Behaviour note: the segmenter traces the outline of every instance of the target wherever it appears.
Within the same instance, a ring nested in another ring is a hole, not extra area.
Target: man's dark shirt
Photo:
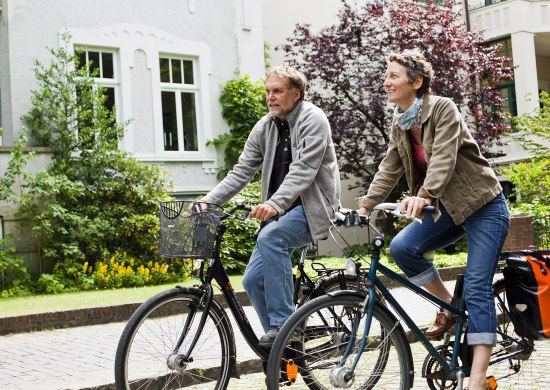
[[[278,131],[278,140],[270,183],[268,195],[268,199],[276,192],[284,180],[289,171],[289,167],[292,162],[291,143],[290,131],[288,122],[275,119]],[[302,203],[299,196],[292,205],[287,211]]]

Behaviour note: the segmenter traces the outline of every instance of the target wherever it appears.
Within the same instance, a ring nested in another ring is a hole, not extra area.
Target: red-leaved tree
[[[392,112],[388,105],[383,83],[387,55],[391,52],[400,52],[406,49],[419,49],[433,65],[435,72],[432,88],[433,94],[450,97],[459,106],[484,154],[489,157],[491,146],[498,145],[500,135],[508,129],[503,122],[502,99],[497,88],[500,82],[513,79],[513,71],[507,58],[499,57],[498,46],[486,46],[481,33],[467,31],[461,0],[449,0],[438,6],[435,0],[429,0],[425,3],[397,0],[354,1],[342,0],[342,4],[335,24],[322,30],[319,34],[314,34],[308,25],[297,25],[293,35],[282,48],[286,53],[288,61],[304,71],[311,84],[308,98],[326,112],[331,123],[343,178],[355,178],[354,187],[367,189],[388,146]]]

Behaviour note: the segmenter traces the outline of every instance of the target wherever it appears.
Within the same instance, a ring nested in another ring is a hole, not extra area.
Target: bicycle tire
[[[287,374],[284,370],[290,359],[297,365],[300,377],[292,384],[293,388],[318,390],[339,387],[331,384],[330,376],[349,343],[349,330],[354,319],[359,320],[357,339],[345,366],[349,367],[355,358],[357,347],[361,339],[365,317],[362,311],[365,297],[358,293],[341,292],[318,297],[305,304],[292,315],[285,323],[271,350],[267,368],[267,379],[268,389],[276,389],[279,385],[279,378],[286,378]],[[376,304],[367,344],[355,370],[355,380],[353,384],[338,385],[352,389],[372,389],[375,385],[381,388],[410,389],[412,378],[412,359],[409,345],[400,323],[383,306]],[[314,344],[325,343],[327,337],[341,342],[332,342],[330,353],[324,351],[313,355]],[[321,317],[326,320],[332,316],[330,327],[326,326],[316,318]],[[315,329],[320,337],[312,337],[308,329]],[[381,354],[386,356],[380,359]],[[388,367],[387,362],[392,362]],[[301,336],[296,338],[297,333]]]
[[[509,315],[508,303],[506,295],[506,285],[504,279],[499,279],[493,285],[498,319],[497,338],[497,344],[493,349],[491,358],[493,359],[511,352],[519,352],[518,356],[511,358],[490,366],[488,373],[496,378],[499,388],[510,389],[533,389],[546,388],[548,385],[547,373],[539,367],[544,364],[544,355],[535,352],[536,346],[534,340],[519,336],[515,333],[513,324]],[[541,357],[537,363],[537,356]]]
[[[328,293],[344,290],[358,291],[357,276],[355,275],[344,274],[342,275],[334,275],[322,281],[317,289],[305,299],[301,304],[302,305],[310,300]],[[309,354],[319,353],[315,351],[331,351],[331,346],[334,342],[334,339],[330,339],[323,343],[317,343],[305,352]],[[374,365],[375,369],[383,371],[388,360],[388,353],[379,353],[377,361]],[[319,332],[318,328],[314,328],[306,331],[305,337],[308,339],[319,336]]]
[[[115,380],[117,389],[168,389],[191,388],[200,384],[202,389],[225,389],[235,366],[235,343],[232,328],[225,312],[217,302],[213,300],[209,308],[208,315],[192,354],[192,360],[182,367],[171,368],[168,362],[169,357],[176,356],[172,353],[186,321],[192,310],[195,314],[191,323],[191,327],[178,352],[185,353],[189,344],[195,335],[203,312],[201,300],[204,294],[199,289],[176,287],[154,296],[141,305],[128,321],[119,341],[115,359]]]

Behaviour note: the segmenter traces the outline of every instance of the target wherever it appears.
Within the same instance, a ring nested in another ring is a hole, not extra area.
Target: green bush
[[[233,218],[229,218],[224,222],[227,228],[222,245],[220,250],[223,263],[229,274],[236,274],[244,272],[253,250],[255,243],[255,233],[259,224],[252,221],[243,222]],[[260,203],[261,199],[261,184],[258,182],[252,182],[245,187],[242,191],[233,198],[234,200],[240,198],[246,200],[247,205],[252,207]],[[223,207],[227,210],[234,206],[234,203],[230,201]]]
[[[12,235],[6,235],[4,238],[0,239],[0,289],[2,297],[8,297],[18,295],[30,295],[31,279],[30,275],[28,272],[21,257],[15,255],[15,247],[8,243],[12,239]]]
[[[80,268],[84,262],[95,263],[117,252],[125,252],[134,257],[161,261],[158,252],[158,201],[167,198],[169,183],[164,172],[157,167],[149,166],[137,160],[129,153],[119,150],[118,146],[124,135],[127,123],[116,123],[114,110],[108,110],[105,105],[106,96],[102,88],[98,88],[92,75],[88,74],[88,69],[80,66],[78,52],[73,56],[65,46],[58,50],[51,50],[52,60],[46,66],[37,61],[34,69],[38,87],[32,94],[32,109],[22,118],[28,124],[33,143],[51,148],[53,152],[52,161],[48,169],[37,174],[25,176],[27,192],[19,199],[19,214],[31,220],[34,226],[33,231],[39,241],[43,258],[48,263],[59,263],[61,267],[76,262]],[[71,266],[61,273],[64,279],[61,284],[68,288],[72,284],[64,282],[72,277]],[[64,44],[68,45],[69,37],[64,35]],[[75,280],[76,285],[82,285],[81,281]]]
[[[265,98],[265,85],[263,81],[252,82],[247,74],[239,79],[228,81],[223,90],[220,98],[220,102],[222,106],[222,116],[226,120],[230,127],[230,133],[225,133],[210,141],[206,144],[212,144],[216,146],[224,146],[225,160],[225,167],[219,171],[218,178],[221,179],[225,177],[228,171],[232,169],[237,162],[250,132],[258,120],[260,120],[267,112],[267,106]]]

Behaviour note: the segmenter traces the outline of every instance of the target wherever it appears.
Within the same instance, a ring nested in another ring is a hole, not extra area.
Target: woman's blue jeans
[[[302,247],[312,242],[309,228],[302,205],[298,205],[276,220],[272,220],[261,230],[243,279],[243,286],[247,293],[253,306],[257,313],[265,333],[272,327],[280,327],[294,311],[293,294],[294,289],[292,267],[290,255],[295,248]]]
[[[468,253],[463,295],[468,313],[468,341],[470,345],[482,344],[495,345],[497,323],[492,284],[500,253],[508,232],[510,215],[504,197],[501,193],[490,202],[467,217],[463,226],[455,225],[444,206],[440,203],[441,216],[436,223],[430,214],[425,217],[422,224],[414,222],[397,234],[390,245],[390,253],[400,267],[413,283],[422,286],[439,278],[436,268],[424,258],[424,253],[445,247],[466,235],[468,243]]]

